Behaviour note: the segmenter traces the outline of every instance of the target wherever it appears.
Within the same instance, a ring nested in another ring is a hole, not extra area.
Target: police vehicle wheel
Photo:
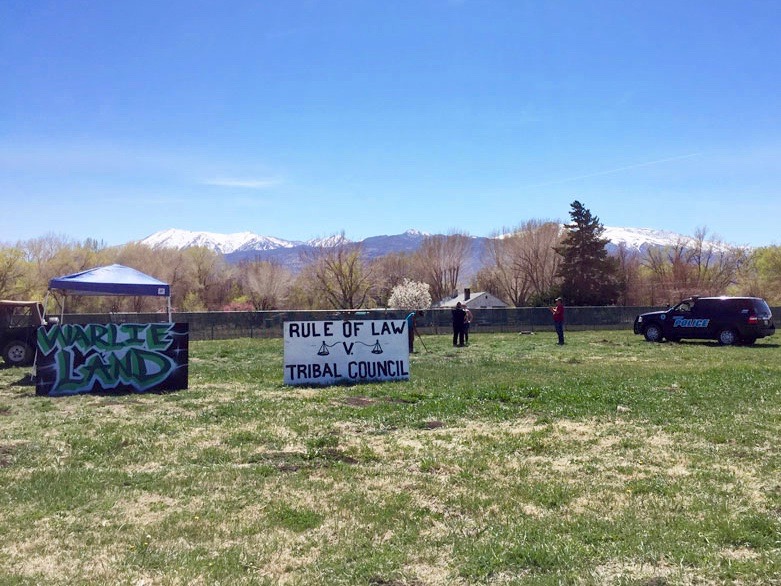
[[[647,341],[654,342],[661,342],[663,337],[661,328],[655,324],[649,324],[645,329],[644,336]]]
[[[738,340],[737,334],[734,330],[730,329],[724,329],[719,332],[718,336],[718,340],[719,344],[727,346],[735,344]]]
[[[27,365],[32,363],[33,355],[33,350],[25,341],[15,340],[10,342],[4,347],[2,355],[4,360],[8,365],[15,366]]]

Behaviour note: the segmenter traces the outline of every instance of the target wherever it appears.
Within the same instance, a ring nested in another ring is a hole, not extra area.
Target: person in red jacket
[[[562,297],[559,297],[555,299],[556,305],[550,308],[553,315],[555,329],[558,336],[558,345],[564,345],[564,318],[565,310]]]

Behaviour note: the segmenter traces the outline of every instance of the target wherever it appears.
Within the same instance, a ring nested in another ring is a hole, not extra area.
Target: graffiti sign
[[[310,384],[326,385],[341,382],[380,381],[387,380],[409,380],[409,353],[407,325],[406,320],[366,320],[362,321],[317,321],[284,323],[284,383],[289,385]]]
[[[188,323],[153,323],[145,324],[126,323],[122,324],[75,324],[57,325],[39,328],[37,333],[36,394],[53,396],[95,392],[140,392],[185,389],[188,383]]]

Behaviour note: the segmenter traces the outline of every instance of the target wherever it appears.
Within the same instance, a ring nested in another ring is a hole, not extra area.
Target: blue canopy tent
[[[172,320],[172,313],[170,297],[170,285],[132,268],[117,264],[107,265],[76,273],[51,279],[49,283],[49,291],[58,290],[67,295],[149,296],[166,297],[168,322]],[[64,315],[64,301],[61,308]]]

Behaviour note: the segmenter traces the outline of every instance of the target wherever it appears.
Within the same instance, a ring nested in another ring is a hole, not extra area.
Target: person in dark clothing
[[[556,300],[556,305],[550,308],[553,315],[554,324],[558,339],[558,345],[564,345],[564,316],[565,310],[562,297],[558,297]]]
[[[408,338],[409,352],[412,353],[414,352],[414,337],[417,332],[416,327],[416,317],[422,317],[424,314],[422,310],[418,310],[409,313],[405,318],[407,323],[408,331]]]
[[[464,332],[464,341],[465,345],[469,345],[469,334],[471,322],[473,321],[473,315],[468,307],[464,306],[465,311]]]
[[[464,342],[465,329],[464,326],[466,313],[460,301],[452,311],[453,341],[453,346],[464,347]]]

